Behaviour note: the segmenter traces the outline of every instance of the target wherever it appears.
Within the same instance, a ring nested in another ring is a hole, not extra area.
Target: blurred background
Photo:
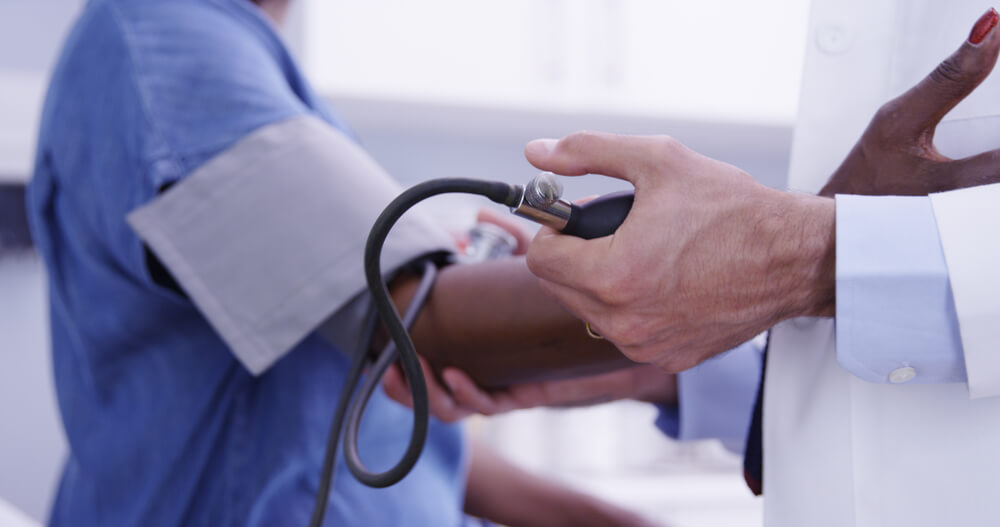
[[[808,26],[808,2],[800,0],[700,0],[696,2],[672,0],[296,0],[284,36],[309,77],[354,128],[367,150],[405,185],[431,177],[466,176],[523,183],[535,174],[520,154],[525,142],[536,137],[558,137],[578,129],[672,135],[696,150],[737,165],[770,186],[784,186]],[[44,522],[66,447],[56,407],[49,364],[43,268],[30,247],[23,215],[23,186],[30,175],[37,124],[47,78],[62,40],[84,0],[1,0],[0,5],[0,519],[10,508]],[[679,526],[760,525],[760,503],[743,487],[739,460],[713,442],[679,444],[667,440],[651,426],[656,410],[641,403],[615,403],[589,409],[531,411],[470,423],[470,432],[481,436],[515,461]],[[566,181],[566,195],[573,198],[619,189],[622,183],[592,176]],[[439,217],[457,229],[468,228],[480,201],[460,201]]]

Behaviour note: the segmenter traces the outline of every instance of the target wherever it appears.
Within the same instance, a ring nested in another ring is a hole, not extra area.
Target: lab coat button
[[[850,48],[852,41],[852,36],[850,31],[844,27],[839,25],[826,25],[818,28],[816,35],[816,42],[819,49],[825,53],[832,55],[840,54],[845,52]]]
[[[890,373],[889,378],[890,383],[899,384],[908,382],[916,377],[916,373],[914,367],[903,367],[895,370]]]

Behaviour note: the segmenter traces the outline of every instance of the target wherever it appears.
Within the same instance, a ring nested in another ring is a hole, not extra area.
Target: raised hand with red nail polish
[[[995,31],[1000,15],[991,7],[974,25],[967,40],[922,81],[902,95],[882,106],[848,156],[821,191],[821,195],[848,194],[881,195],[921,195],[996,182],[1000,182],[1000,149],[957,160],[942,155],[933,144],[935,129],[945,115],[980,85],[991,74],[1000,53],[1000,32]]]
[[[968,39],[969,43],[973,45],[980,45],[986,36],[990,33],[1000,20],[1000,16],[994,8],[990,8],[987,12],[982,15],[973,28]]]

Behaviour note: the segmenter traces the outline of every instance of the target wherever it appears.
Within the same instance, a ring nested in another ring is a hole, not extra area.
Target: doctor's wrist
[[[802,316],[824,317],[833,316],[835,311],[835,275],[836,271],[835,248],[835,201],[831,198],[785,193],[781,226],[772,235],[771,246],[773,250],[769,274],[778,291],[786,291],[776,313],[776,322]]]
[[[764,258],[764,297],[759,299],[760,305],[769,316],[769,326],[791,318],[809,316],[817,317],[833,316],[836,290],[835,225],[836,214],[833,199],[795,193],[774,191],[761,209],[758,222],[760,226],[759,237],[751,243],[768,252]]]

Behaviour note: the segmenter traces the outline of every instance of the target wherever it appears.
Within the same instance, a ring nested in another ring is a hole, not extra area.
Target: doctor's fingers
[[[956,52],[942,62],[926,77],[904,94],[881,107],[876,119],[884,120],[886,127],[882,129],[892,138],[913,140],[933,137],[925,133],[933,131],[942,118],[986,79],[995,66],[1000,50],[1000,31],[994,30],[1000,17],[995,10],[991,9],[976,22],[969,37]]]
[[[575,317],[581,321],[581,331],[586,331],[585,323],[589,324],[591,330],[599,335],[605,335],[597,326],[605,326],[605,319],[611,311],[610,307],[593,296],[576,288],[545,280],[539,280],[539,286],[544,292],[555,300]]]
[[[995,183],[1000,183],[1000,148],[966,158],[939,164],[938,168],[940,173],[938,191],[944,191]]]
[[[561,234],[550,228],[544,226],[538,232],[528,249],[526,260],[529,270],[536,276],[541,279],[582,290],[596,295],[600,293],[599,289],[608,275],[607,267],[615,263],[608,260],[613,235],[589,240]]]
[[[657,333],[665,325],[669,326],[671,318],[657,314],[651,316],[641,308],[642,302],[623,303],[619,302],[611,303],[583,291],[553,282],[541,281],[540,287],[581,321],[581,331],[586,331],[585,324],[589,325],[590,331],[614,344],[628,359],[638,363],[649,363],[658,358],[657,346],[650,345],[658,339]]]
[[[599,174],[628,181],[639,187],[643,179],[655,174],[677,157],[682,156],[690,152],[675,139],[667,136],[629,136],[597,132],[584,131],[571,134],[559,140],[551,139],[539,139],[528,143],[525,148],[525,155],[528,161],[537,168],[563,175],[574,176],[588,174]]]
[[[654,365],[666,372],[675,373],[691,368],[711,356],[732,348],[749,338],[743,338],[721,347],[713,342],[720,337],[717,330],[710,328],[711,332],[703,328],[683,327],[683,317],[670,312],[669,305],[667,310],[654,313],[639,307],[641,303],[611,305],[575,289],[551,282],[542,281],[540,285],[545,292],[554,298],[575,316],[589,324],[591,331],[610,342],[626,357],[636,363]],[[694,347],[688,342],[708,341],[708,346]]]

